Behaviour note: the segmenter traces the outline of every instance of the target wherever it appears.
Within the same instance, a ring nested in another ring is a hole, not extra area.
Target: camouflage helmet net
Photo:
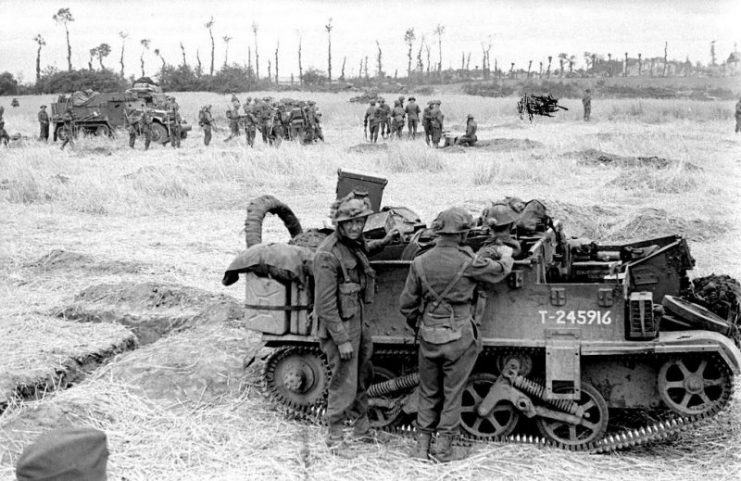
[[[467,232],[473,225],[473,218],[467,211],[459,207],[452,207],[439,213],[430,226],[437,234],[459,234]]]
[[[517,210],[510,204],[502,202],[497,202],[484,209],[481,216],[486,225],[496,227],[503,226],[514,223],[519,216]]]
[[[333,202],[330,208],[330,215],[333,225],[337,226],[341,222],[347,221],[360,218],[365,218],[373,213],[370,201],[366,193],[355,191],[348,194],[344,197]]]

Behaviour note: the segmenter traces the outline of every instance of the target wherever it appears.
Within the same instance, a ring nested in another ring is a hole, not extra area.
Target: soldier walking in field
[[[42,104],[38,113],[38,120],[40,127],[40,135],[39,140],[43,140],[44,142],[48,142],[49,135],[49,131],[50,119],[48,114],[46,110],[47,106]]]
[[[591,114],[591,91],[588,87],[585,91],[585,94],[582,99],[583,106],[584,112],[584,121],[589,121]]]
[[[407,323],[419,337],[418,365],[420,381],[417,420],[417,446],[412,456],[421,459],[432,457],[435,461],[444,462],[460,459],[466,455],[453,447],[452,443],[459,430],[463,391],[481,348],[481,338],[472,313],[472,303],[475,290],[480,283],[497,283],[508,275],[512,267],[511,248],[499,247],[497,260],[475,254],[471,248],[463,245],[467,234],[473,224],[472,216],[461,208],[450,208],[440,213],[432,224],[432,228],[439,236],[433,248],[413,259],[400,300],[400,312],[407,318]],[[430,442],[436,430],[439,435],[435,447],[430,451]]]
[[[337,453],[344,447],[343,425],[346,419],[354,421],[352,439],[362,441],[372,441],[368,416],[368,397],[366,391],[372,376],[371,360],[373,347],[369,326],[365,317],[364,304],[372,303],[375,290],[375,273],[369,262],[368,257],[381,250],[398,234],[397,230],[391,231],[381,240],[367,242],[363,236],[363,230],[367,217],[373,213],[368,196],[353,192],[332,204],[330,215],[336,230],[321,243],[316,252],[313,265],[315,284],[314,315],[318,322],[319,346],[326,356],[331,370],[331,378],[329,384],[326,417],[328,428],[326,440],[328,447]]]
[[[241,135],[239,124],[239,117],[238,112],[231,109],[226,109],[226,116],[230,132],[230,134],[223,142],[228,142],[233,138],[237,137]]]
[[[477,138],[476,134],[477,130],[477,125],[472,114],[467,115],[467,122],[466,131],[465,135],[458,137],[455,141],[455,145],[460,145],[466,147],[472,147],[477,142]]]
[[[204,135],[204,145],[207,146],[209,145],[212,138],[213,118],[211,112],[211,105],[205,105],[199,112],[199,126],[203,129]]]
[[[740,99],[735,106],[735,112],[736,124],[735,133],[737,133],[741,132],[741,99]]]
[[[394,109],[392,111],[392,136],[394,136],[401,141],[403,132],[405,112],[401,105],[401,103],[397,100],[395,103]]]
[[[434,101],[429,101],[427,106],[423,112],[423,127],[425,135],[425,140],[427,145],[430,145],[432,134],[431,119],[432,121],[432,108]]]
[[[416,103],[416,97],[409,97],[408,100],[409,101],[404,110],[406,114],[408,127],[408,136],[414,140],[416,137],[417,129],[419,120],[420,110],[419,106]]]
[[[389,120],[391,112],[391,107],[385,103],[385,99],[379,97],[378,104],[379,102],[376,112],[378,119],[379,130],[380,134],[384,139],[389,136],[390,130]]]
[[[433,104],[430,113],[431,143],[434,147],[438,149],[442,134],[444,123],[444,116],[440,110],[441,100],[436,100]]]
[[[378,138],[379,122],[378,114],[377,113],[378,109],[376,106],[376,101],[371,99],[370,105],[366,111],[364,118],[364,130],[369,130],[369,139],[371,143],[376,143]]]
[[[72,110],[68,107],[62,116],[62,137],[63,141],[61,145],[61,150],[64,150],[64,148],[67,144],[74,145],[73,137],[74,135],[74,119]]]
[[[254,142],[256,135],[256,130],[258,122],[257,118],[255,115],[253,106],[250,102],[249,96],[244,105],[243,109],[245,114],[244,117],[244,126],[247,144],[254,149]]]

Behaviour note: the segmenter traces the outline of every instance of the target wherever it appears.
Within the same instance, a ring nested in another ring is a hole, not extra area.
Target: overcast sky
[[[126,31],[126,75],[139,74],[140,39],[151,39],[151,49],[159,48],[168,63],[181,63],[180,42],[184,44],[189,64],[194,64],[196,48],[206,69],[210,60],[210,41],[204,24],[213,16],[217,68],[224,63],[224,35],[231,36],[229,62],[247,63],[247,45],[254,47],[251,23],[257,23],[261,74],[266,75],[268,56],[272,62],[278,40],[281,78],[297,72],[297,47],[299,35],[303,38],[303,64],[326,71],[327,35],[323,25],[332,17],[333,77],[339,76],[343,57],[347,57],[346,76],[357,72],[360,60],[367,55],[370,74],[376,72],[376,39],[382,47],[384,70],[392,76],[396,68],[402,76],[407,66],[404,32],[414,26],[418,43],[423,34],[432,45],[432,62],[437,62],[437,37],[432,33],[438,23],[443,25],[443,67],[460,67],[462,52],[471,52],[471,68],[481,64],[482,43],[492,42],[491,56],[508,69],[510,61],[523,68],[531,58],[535,65],[562,52],[577,55],[577,67],[584,65],[583,51],[594,51],[620,58],[624,55],[663,56],[664,41],[668,41],[670,59],[710,62],[710,42],[715,39],[718,61],[724,60],[741,39],[741,0],[549,0],[450,1],[440,0],[308,0],[228,0],[221,1],[155,0],[98,0],[94,1],[0,0],[3,39],[0,43],[0,70],[22,75],[25,82],[35,78],[36,34],[41,34],[48,44],[42,49],[42,66],[52,65],[66,70],[66,47],[63,29],[51,19],[60,7],[69,7],[76,21],[69,25],[74,68],[86,68],[90,49],[105,41],[114,51],[103,63],[117,71],[122,41],[117,32]],[[145,55],[147,74],[155,75],[161,62],[150,52]]]

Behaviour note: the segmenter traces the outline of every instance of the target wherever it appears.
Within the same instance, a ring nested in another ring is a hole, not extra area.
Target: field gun
[[[521,120],[526,113],[531,123],[534,115],[553,117],[553,115],[550,115],[560,110],[568,110],[568,108],[558,104],[558,99],[554,98],[549,94],[544,96],[526,94],[517,102],[517,110]]]

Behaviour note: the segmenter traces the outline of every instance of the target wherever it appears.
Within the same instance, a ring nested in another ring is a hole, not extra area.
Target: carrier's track
[[[722,411],[728,404],[732,396],[733,386],[732,377],[725,366],[721,366],[727,376],[727,386],[724,386],[722,397],[715,402],[712,408],[698,415],[684,416],[673,414],[663,420],[609,434],[593,442],[578,444],[566,444],[540,436],[517,434],[498,436],[477,437],[462,431],[458,443],[464,445],[472,445],[492,442],[526,444],[559,448],[571,451],[584,451],[592,453],[610,452],[664,439],[677,433],[697,427]],[[322,425],[326,407],[326,388],[309,403],[300,403],[285,397],[275,385],[275,368],[279,361],[290,355],[313,356],[323,361],[324,374],[329,375],[329,368],[320,350],[314,346],[294,346],[277,349],[266,362],[263,371],[263,388],[266,395],[291,418]],[[412,437],[415,431],[414,424],[406,423],[384,427],[384,431]],[[373,357],[402,357],[412,355],[413,351],[402,349],[378,349]],[[485,349],[482,355],[492,355],[495,351]],[[558,406],[548,406],[557,410]],[[500,355],[502,350],[495,353]]]

